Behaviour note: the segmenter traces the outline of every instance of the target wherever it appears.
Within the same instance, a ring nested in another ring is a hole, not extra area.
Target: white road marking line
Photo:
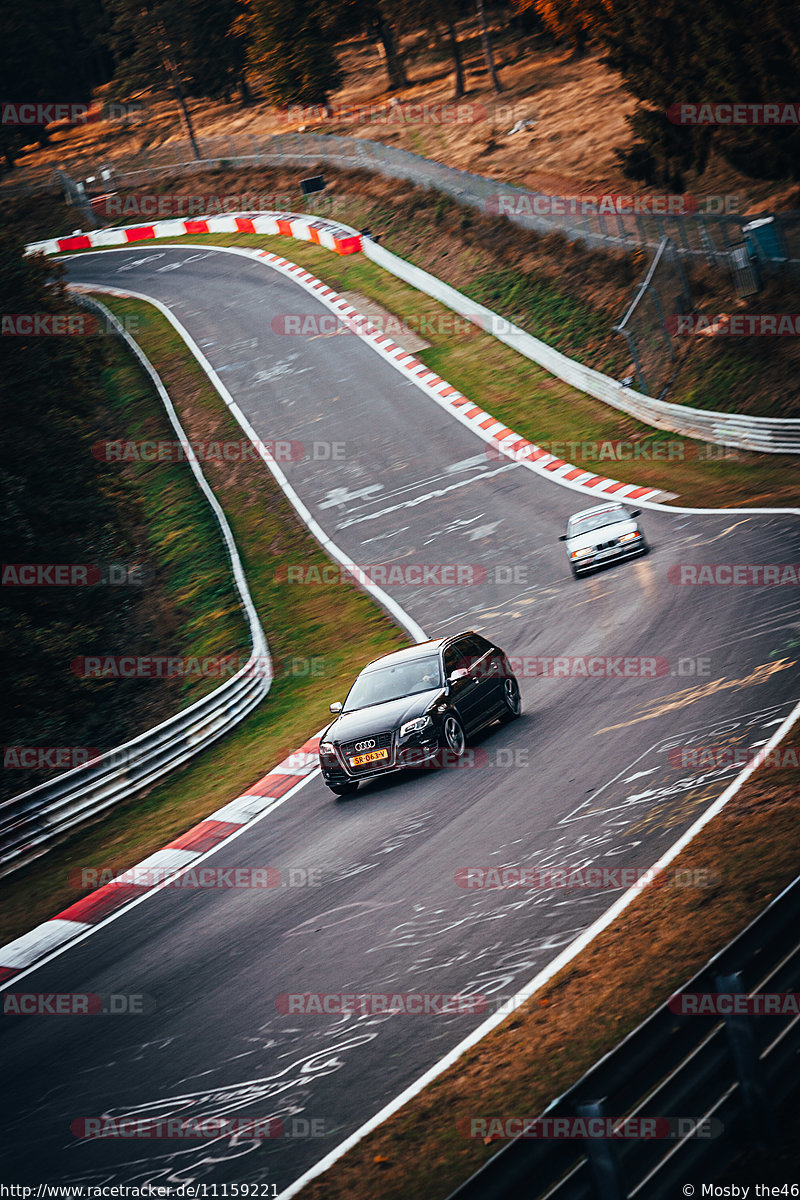
[[[495,475],[517,469],[520,464],[513,463],[484,474],[478,475],[451,485],[428,492],[414,498],[362,516],[349,518],[341,522],[336,526],[337,530],[346,528],[351,525],[378,519],[393,512],[406,508],[412,508],[429,500],[437,499],[452,491],[457,490],[475,483],[479,483]]]
[[[325,509],[343,506],[355,500],[365,499],[384,489],[382,484],[372,484],[359,489],[349,490],[345,487],[340,487],[329,490],[326,494],[326,499],[318,502],[318,508]]]
[[[502,523],[500,519],[499,521],[490,522],[478,527],[470,532],[469,539],[471,541],[481,540],[491,535],[501,522]]]

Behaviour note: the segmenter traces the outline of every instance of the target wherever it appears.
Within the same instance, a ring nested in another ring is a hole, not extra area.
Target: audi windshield
[[[363,672],[356,680],[347,696],[342,711],[346,713],[359,709],[392,701],[442,686],[441,671],[438,657],[430,657],[401,663],[371,671]]]

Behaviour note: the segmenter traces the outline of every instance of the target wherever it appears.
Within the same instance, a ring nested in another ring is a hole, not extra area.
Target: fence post
[[[631,331],[620,326],[612,326],[613,332],[619,333],[625,338],[634,368],[635,373],[639,389],[644,395],[648,395],[647,384],[636,350],[635,340]]]
[[[624,1193],[620,1184],[618,1163],[610,1141],[606,1138],[590,1138],[583,1139],[583,1146],[593,1178],[596,1200],[624,1200]],[[577,1114],[582,1120],[604,1119],[603,1103],[597,1101],[582,1103],[576,1107]]]
[[[723,1019],[735,1067],[744,1109],[756,1134],[756,1141],[761,1150],[768,1149],[775,1141],[772,1118],[772,1106],[769,1099],[754,1034],[753,1015],[728,1014]],[[740,995],[745,994],[740,971],[729,975],[715,976],[715,985],[717,992]]]

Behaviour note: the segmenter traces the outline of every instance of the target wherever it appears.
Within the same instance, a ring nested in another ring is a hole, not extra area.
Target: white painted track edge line
[[[282,1192],[276,1200],[288,1200],[298,1194],[305,1185],[322,1174],[349,1150],[417,1095],[430,1083],[456,1062],[459,1058],[512,1015],[514,1007],[529,999],[575,958],[629,906],[644,890],[647,883],[660,874],[733,797],[800,718],[799,700],[770,739],[716,800],[708,808],[647,871],[638,885],[627,890],[610,908],[508,1001],[512,1008],[494,1014],[479,1026],[418,1079]]]
[[[323,295],[291,268],[298,265],[272,252],[240,247],[220,247],[191,243],[176,244],[160,242],[160,245],[168,249],[194,249],[209,252],[234,254],[253,262],[259,262],[277,271],[286,278],[292,280],[330,310],[335,312],[338,306],[335,300]],[[415,377],[414,370],[406,368],[388,352],[375,342],[372,335],[359,327],[353,331],[362,341],[378,353],[407,379],[417,386],[441,408],[469,429],[485,443],[498,447],[497,442],[476,425],[475,421],[493,415],[483,412],[472,418],[465,418],[459,408],[455,408],[451,402],[454,397],[441,398],[434,387],[430,386],[422,379]],[[773,515],[784,514],[800,516],[800,508],[776,507],[703,508],[673,505],[638,497],[633,500],[639,507],[656,511],[680,514],[715,515],[743,514],[748,515]],[[605,497],[601,489],[588,489],[578,481],[564,480],[544,472],[538,464],[525,458],[520,460],[511,455],[505,454],[509,461],[515,461],[541,478],[585,496],[595,495],[602,499],[613,499],[613,495]],[[78,254],[61,253],[58,257],[62,260],[87,257],[92,254],[130,253],[131,245],[123,247],[113,247],[82,252]],[[82,288],[114,294],[113,285],[92,285],[82,284]],[[161,303],[143,294],[131,292],[125,289],[117,289],[120,294],[135,295],[157,306]],[[667,490],[664,486],[647,488],[650,492],[658,493]],[[636,489],[643,486],[633,482],[625,485]],[[236,403],[231,399],[227,406],[234,407]],[[426,368],[427,373],[437,375],[432,369]],[[454,392],[459,396],[463,396],[455,387]],[[213,371],[210,365],[204,369]],[[502,448],[498,448],[498,452],[504,454]],[[586,472],[593,475],[597,472]]]
[[[321,772],[317,770],[303,777],[283,795],[275,799],[270,805],[209,849],[198,854],[168,878],[155,886],[144,889],[143,895],[135,898],[99,921],[86,925],[85,931],[4,981],[0,982],[0,992],[16,986],[20,980],[85,940],[98,930],[123,916],[155,894],[171,886],[189,870],[193,870],[202,862],[250,830],[298,792]],[[60,919],[57,913],[51,920]]]
[[[82,289],[135,298],[151,304],[161,312],[179,334],[220,395],[229,410],[254,445],[284,494],[301,520],[324,549],[352,575],[355,582],[368,592],[401,626],[417,643],[428,640],[427,634],[402,606],[379,586],[366,579],[356,579],[357,566],[336,544],[314,518],[271,455],[266,450],[264,444],[208,360],[179,320],[165,304],[143,293],[120,287],[81,284]]]

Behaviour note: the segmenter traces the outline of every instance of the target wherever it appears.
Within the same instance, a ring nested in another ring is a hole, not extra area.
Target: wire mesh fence
[[[93,190],[124,193],[149,185],[157,188],[172,176],[196,176],[209,171],[290,165],[309,176],[329,167],[372,172],[443,192],[459,202],[543,235],[557,233],[596,249],[636,252],[652,258],[646,277],[615,330],[626,340],[632,361],[631,378],[643,394],[662,400],[667,394],[688,343],[675,319],[694,312],[685,269],[692,263],[706,263],[731,275],[732,290],[742,297],[758,292],[762,275],[781,269],[800,270],[800,212],[775,213],[750,220],[741,214],[646,211],[648,197],[617,197],[630,203],[605,211],[602,203],[529,191],[428,159],[400,148],[360,137],[298,132],[265,137],[239,132],[231,135],[198,138],[199,160],[195,158],[188,139],[172,139],[158,146],[148,145],[133,155],[121,150],[108,152],[101,160],[76,157],[62,163],[58,171],[21,182],[26,189],[64,190],[64,179],[69,177]],[[346,221],[348,210],[337,208],[337,199],[346,204],[347,197],[328,188],[318,214]],[[250,206],[254,208],[289,208],[300,202],[298,180],[297,195]],[[318,212],[319,198],[302,197],[302,208]],[[127,211],[120,214],[122,224],[147,223],[147,216],[131,219]],[[118,219],[95,220],[89,211],[89,224],[116,224]]]
[[[659,245],[646,274],[622,320],[612,328],[625,338],[630,352],[638,387],[644,394],[661,399],[667,393],[679,355],[677,336],[679,317],[692,312],[692,301],[689,286],[681,260],[673,243],[666,236]]]
[[[229,167],[293,165],[303,168],[327,166],[365,170],[438,190],[488,215],[506,216],[513,224],[543,234],[558,232],[596,248],[629,250],[637,246],[655,250],[668,237],[679,257],[702,258],[715,266],[726,266],[733,247],[742,243],[745,216],[736,213],[717,214],[688,211],[652,211],[660,197],[599,197],[594,204],[591,197],[554,196],[521,188],[450,166],[391,145],[359,137],[303,132],[264,136],[239,132],[230,135],[197,138],[202,161],[196,160],[187,139],[172,139],[157,146],[149,145],[133,155],[124,150],[106,151],[101,162],[81,155],[66,159],[59,165],[76,180],[99,177],[102,168],[114,168],[120,183],[140,183],[180,171],[185,174]],[[769,237],[762,223],[751,241],[761,261],[800,267],[800,212],[786,212],[769,219]],[[55,188],[51,173],[42,171],[2,183],[4,191]],[[667,197],[662,209],[691,209],[691,204],[678,204],[679,197]]]

